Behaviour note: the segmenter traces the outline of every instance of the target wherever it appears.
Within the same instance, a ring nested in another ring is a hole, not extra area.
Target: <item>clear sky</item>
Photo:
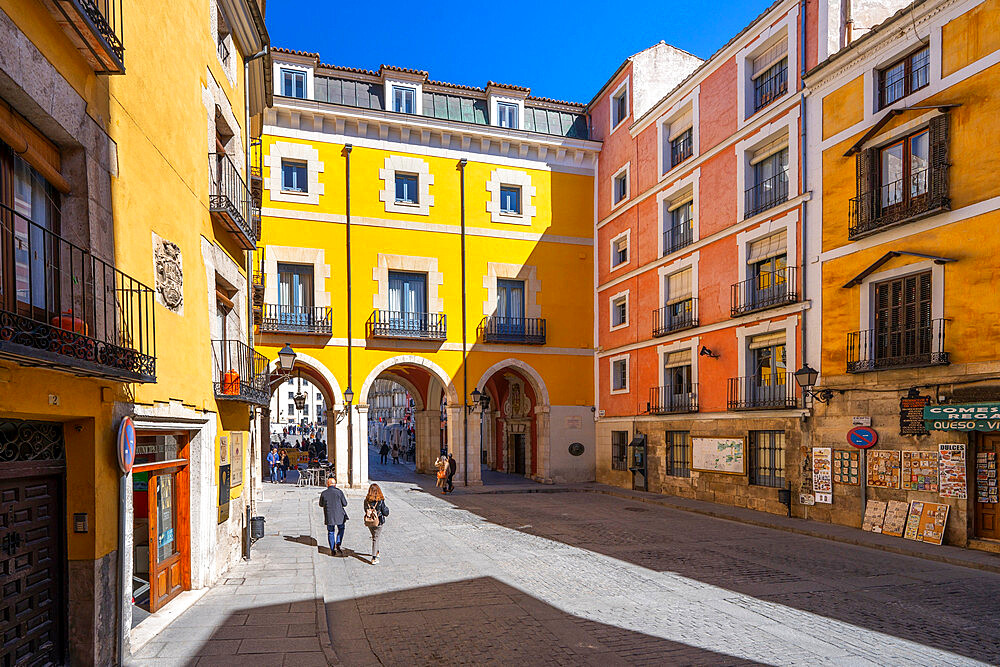
[[[625,58],[661,40],[706,59],[771,4],[771,0],[662,0],[548,1],[490,2],[435,0],[430,2],[315,0],[268,0],[266,7],[266,21],[273,46],[319,53],[323,63],[377,70],[381,63],[429,71],[432,80],[483,87],[490,80],[530,87],[533,95],[587,103]]]

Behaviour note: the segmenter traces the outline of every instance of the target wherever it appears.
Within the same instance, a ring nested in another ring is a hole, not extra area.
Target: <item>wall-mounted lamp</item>
[[[720,355],[713,353],[710,349],[705,346],[702,346],[699,352],[699,356],[704,356],[712,358],[718,358]]]
[[[832,399],[834,392],[828,388],[817,392],[812,389],[818,378],[818,371],[811,368],[808,364],[804,364],[803,367],[794,373],[795,380],[803,392],[803,397],[811,397],[822,403],[827,403]]]

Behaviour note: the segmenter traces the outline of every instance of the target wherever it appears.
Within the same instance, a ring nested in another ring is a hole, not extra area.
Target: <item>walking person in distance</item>
[[[372,556],[371,565],[379,563],[379,538],[386,518],[389,514],[389,510],[385,502],[384,494],[378,485],[373,483],[369,489],[364,502],[364,523],[370,529],[372,540]]]
[[[379,451],[380,457],[380,464],[387,464],[387,457],[390,451],[388,446],[384,441],[381,446]]]
[[[436,477],[437,477],[436,486],[442,489],[442,493],[446,493],[446,483],[448,463],[446,458],[442,453],[435,462],[435,466],[437,470]]]
[[[337,487],[335,477],[327,477],[327,488],[320,494],[319,505],[324,511],[324,519],[328,529],[328,540],[332,555],[343,554],[341,546],[346,522],[349,518],[346,512],[347,500],[345,494]]]
[[[449,493],[454,491],[454,484],[453,480],[457,470],[457,463],[450,452],[448,458],[447,492]]]

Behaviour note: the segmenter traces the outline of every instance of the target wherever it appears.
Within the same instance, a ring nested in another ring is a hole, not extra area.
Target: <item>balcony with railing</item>
[[[766,106],[787,92],[788,84],[787,58],[772,66],[754,80],[754,112],[758,111]]]
[[[747,189],[745,193],[744,219],[751,218],[788,200],[788,179],[787,172],[781,171],[773,176]]]
[[[657,415],[698,412],[697,383],[692,384],[670,385],[650,388],[647,413]]]
[[[697,305],[697,298],[692,298],[672,304],[653,310],[652,317],[652,336],[657,337],[698,326]]]
[[[259,220],[259,209],[252,206],[251,195],[238,170],[226,153],[209,153],[211,184],[209,208],[212,216],[231,232],[245,250],[254,250],[258,236]]]
[[[56,22],[68,36],[74,46],[96,74],[125,74],[123,35],[122,0],[45,0],[45,5]]]
[[[946,365],[950,363],[950,355],[945,349],[945,331],[946,319],[934,319],[923,324],[891,331],[883,331],[872,329],[848,333],[847,345],[847,373],[857,373],[893,369],[913,368]]]
[[[693,243],[693,220],[687,220],[666,228],[663,234],[663,254],[666,255],[677,251]]]
[[[483,319],[478,328],[478,335],[486,343],[526,344],[533,345],[544,345],[546,341],[546,320],[542,318],[516,318],[496,316],[490,316]]]
[[[0,206],[0,356],[27,365],[52,368],[80,375],[134,383],[155,382],[156,373],[154,311],[155,299],[153,290],[82,248],[6,206]]]
[[[849,201],[849,216],[848,237],[853,240],[895,225],[918,220],[951,208],[948,193],[947,164],[942,162],[912,173],[908,179],[900,179],[880,186],[860,194]]]
[[[795,394],[795,383],[790,373],[778,372],[729,379],[727,409],[733,411],[777,409],[789,409],[798,407],[798,401]]]
[[[369,318],[366,324],[366,333],[369,338],[387,338],[441,341],[445,340],[447,331],[446,322],[446,315],[433,313],[420,313],[400,311],[375,310]]]
[[[790,304],[797,302],[798,298],[796,283],[796,267],[790,266],[773,271],[762,272],[755,277],[733,284],[731,290],[731,316],[736,317],[762,310]]]
[[[693,155],[693,130],[689,129],[670,142],[671,156],[671,167],[676,166]]]
[[[212,344],[213,356],[213,380],[215,395],[218,400],[226,400],[263,405],[267,405],[270,399],[268,359],[241,340],[213,340]]]
[[[261,326],[263,322],[263,313],[266,282],[266,274],[264,270],[264,248],[258,246],[255,250],[252,257],[252,271],[251,275],[252,297],[252,309],[254,325]]]
[[[250,145],[250,155],[251,159],[250,168],[250,188],[253,200],[255,206],[260,207],[262,204],[262,193],[263,189],[262,182],[262,143],[260,138],[252,138]]]
[[[261,328],[261,332],[319,335],[332,336],[332,323],[333,311],[332,307],[311,307],[265,304]]]

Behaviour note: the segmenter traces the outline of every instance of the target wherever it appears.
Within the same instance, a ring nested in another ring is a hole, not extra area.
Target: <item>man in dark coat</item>
[[[457,471],[457,463],[450,452],[448,458],[448,460],[447,492],[454,492],[454,486],[453,479]]]
[[[331,551],[331,555],[343,554],[341,547],[346,521],[349,517],[346,512],[347,500],[345,494],[337,487],[335,477],[327,477],[327,488],[320,494],[319,505],[324,511],[324,516],[328,531],[328,538]]]

